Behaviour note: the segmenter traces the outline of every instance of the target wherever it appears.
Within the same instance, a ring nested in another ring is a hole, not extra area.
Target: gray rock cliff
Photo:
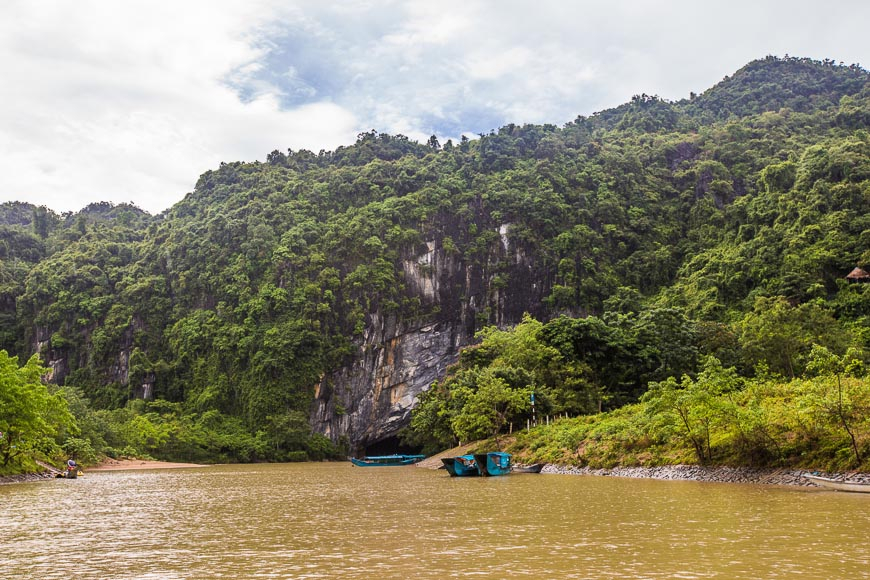
[[[393,436],[410,422],[411,412],[419,395],[435,381],[443,377],[448,366],[456,362],[460,349],[473,342],[475,332],[486,325],[508,326],[519,322],[525,312],[540,316],[543,312],[543,298],[549,294],[551,283],[547,269],[529,259],[526,253],[509,239],[509,225],[501,225],[485,259],[470,262],[457,253],[445,250],[441,240],[428,240],[425,252],[407,257],[402,264],[407,292],[420,300],[424,312],[431,312],[421,320],[400,320],[393,314],[374,312],[369,315],[363,340],[357,344],[357,353],[350,364],[323,377],[317,386],[311,412],[311,423],[314,429],[335,441],[346,441],[354,452]]]

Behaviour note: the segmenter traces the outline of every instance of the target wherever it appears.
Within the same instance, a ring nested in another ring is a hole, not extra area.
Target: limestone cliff
[[[524,251],[509,239],[509,225],[501,225],[485,259],[471,262],[445,249],[441,239],[427,241],[425,252],[408,256],[402,264],[407,292],[420,300],[427,315],[422,320],[402,321],[393,314],[374,312],[369,315],[363,340],[357,344],[357,353],[350,364],[323,377],[317,386],[310,420],[314,429],[335,441],[346,440],[355,451],[394,435],[410,422],[410,414],[418,395],[443,376],[448,366],[456,361],[460,349],[473,341],[475,332],[487,324],[510,325],[520,321],[524,312],[542,315],[542,299],[549,294],[551,284],[548,270],[530,259]]]

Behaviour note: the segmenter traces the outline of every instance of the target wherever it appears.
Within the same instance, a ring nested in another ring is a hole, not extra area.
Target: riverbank
[[[820,487],[803,477],[806,472],[834,479],[846,479],[870,484],[870,473],[853,472],[841,473],[820,472],[806,469],[731,467],[723,466],[710,467],[693,465],[677,465],[653,467],[630,467],[596,468],[546,464],[541,473],[549,474],[607,476],[615,477],[731,483],[809,487],[814,488]],[[441,467],[440,458],[456,456],[472,452],[480,446],[481,442],[474,442],[436,454],[417,464],[417,467],[436,469]]]
[[[47,472],[35,473],[28,473],[5,476],[0,477],[0,485],[8,484],[32,482],[50,479],[54,479],[55,475],[51,472],[45,471]]]
[[[86,470],[90,472],[97,471],[140,470],[161,469],[170,469],[200,467],[207,467],[203,464],[170,462],[151,460],[128,459],[109,459],[95,466],[89,468]]]
[[[819,487],[802,476],[807,470],[735,467],[708,467],[692,465],[682,465],[651,467],[637,467],[593,468],[547,464],[541,471],[545,474],[607,476],[613,477],[751,484],[810,487]],[[168,462],[148,460],[124,459],[126,460],[108,460],[96,466],[87,468],[85,472],[132,470],[168,469],[206,467],[202,464]],[[415,465],[422,468],[437,469],[441,467],[440,457],[454,456],[470,452],[474,444],[436,454]],[[54,478],[54,473],[47,472],[22,474],[0,477],[0,485],[7,484],[40,481]],[[814,473],[831,478],[870,483],[870,473],[849,472],[845,473]]]
[[[202,464],[169,462],[150,460],[128,459],[108,459],[99,464],[82,470],[85,474],[89,472],[133,470],[170,469],[200,467],[207,467]],[[0,485],[40,481],[55,478],[55,474],[60,472],[56,469],[52,469],[37,473],[26,473],[0,477]],[[40,463],[45,467],[51,467],[46,464]]]
[[[670,480],[697,481],[723,483],[736,483],[809,487],[819,487],[802,476],[807,470],[733,467],[709,467],[690,465],[681,465],[654,467],[620,467],[604,469],[597,469],[586,467],[561,466],[549,464],[543,468],[542,473],[573,475],[587,475]],[[851,480],[870,482],[870,474],[852,473],[821,473],[824,477],[839,478],[847,477]]]

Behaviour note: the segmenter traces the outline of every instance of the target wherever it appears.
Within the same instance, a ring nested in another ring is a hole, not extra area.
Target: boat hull
[[[365,457],[361,459],[355,458],[350,458],[353,465],[361,467],[379,467],[400,466],[411,465],[420,461],[426,457],[423,455],[392,455],[388,456],[377,456]]]
[[[544,463],[539,463],[521,467],[517,466],[512,466],[512,472],[517,473],[540,473],[545,465]]]
[[[443,466],[447,471],[451,477],[456,476],[455,467],[455,457],[449,457],[447,458],[443,458],[441,459]]]
[[[511,470],[511,454],[503,452],[491,452],[486,454],[475,454],[474,458],[476,462],[480,476],[497,476],[509,474]]]
[[[803,477],[820,486],[830,489],[840,491],[860,493],[870,493],[870,484],[866,483],[858,482],[841,481],[823,477],[804,474]]]

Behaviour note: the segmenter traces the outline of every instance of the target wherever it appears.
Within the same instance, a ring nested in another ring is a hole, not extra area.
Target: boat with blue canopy
[[[413,455],[393,454],[395,455],[377,456],[368,456],[361,459],[355,458],[350,458],[353,465],[362,467],[379,466],[401,466],[414,464],[424,459],[426,455]]]
[[[445,468],[451,476],[461,477],[470,476],[478,476],[479,473],[475,459],[473,455],[463,455],[454,457],[442,458],[441,460]]]
[[[480,476],[497,476],[509,474],[511,470],[511,454],[504,452],[491,452],[484,454],[475,454],[474,458],[476,462]]]

